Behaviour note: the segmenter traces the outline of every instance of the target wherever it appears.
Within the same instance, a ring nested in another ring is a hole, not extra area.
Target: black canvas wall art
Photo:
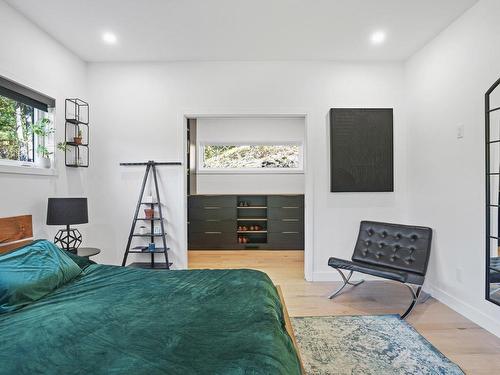
[[[376,109],[332,108],[330,112],[331,192],[394,192],[393,159],[393,109]]]

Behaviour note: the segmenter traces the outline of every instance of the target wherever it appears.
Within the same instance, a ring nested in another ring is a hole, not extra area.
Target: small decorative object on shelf
[[[148,229],[144,226],[140,226],[139,229],[139,233],[140,235],[144,235],[148,233],[147,230]]]
[[[65,151],[65,165],[68,167],[89,167],[89,104],[81,99],[75,98],[71,98],[65,100],[65,118],[66,122],[65,129],[65,141],[58,144],[58,149]]]
[[[152,208],[146,208],[148,209],[144,209],[145,214],[145,218],[148,219],[152,219],[154,216],[154,209]]]
[[[80,130],[78,130],[78,134],[73,139],[75,144],[77,145],[81,145],[82,143],[82,131]]]

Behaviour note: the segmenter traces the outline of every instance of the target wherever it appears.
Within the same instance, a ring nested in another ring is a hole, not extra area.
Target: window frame
[[[197,168],[198,174],[305,174],[305,161],[304,142],[300,141],[284,141],[282,142],[199,142],[197,146]],[[270,146],[286,146],[290,145],[299,146],[299,168],[215,168],[208,168],[204,167],[205,146],[261,146],[263,145]]]
[[[56,120],[55,109],[55,99],[38,92],[4,77],[0,76],[0,95],[32,107],[33,111],[32,116],[32,124],[36,123],[40,118],[40,113],[47,113],[47,116],[51,119],[53,128],[56,129],[55,118]],[[0,173],[30,174],[45,175],[56,175],[55,166],[55,153],[56,149],[54,135],[53,133],[48,140],[52,154],[51,159],[52,163],[51,168],[45,168],[37,166],[36,163],[38,156],[37,152],[38,138],[36,135],[32,135],[32,161],[15,160],[0,158]],[[45,112],[45,106],[47,109]]]

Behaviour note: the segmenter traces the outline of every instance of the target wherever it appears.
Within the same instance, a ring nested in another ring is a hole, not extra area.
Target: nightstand
[[[81,247],[77,249],[76,254],[77,255],[81,257],[86,257],[88,258],[96,255],[100,253],[101,251],[100,249],[91,247]]]

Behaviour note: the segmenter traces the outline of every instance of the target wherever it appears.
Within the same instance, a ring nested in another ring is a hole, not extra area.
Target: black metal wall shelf
[[[78,98],[70,98],[65,100],[65,143],[66,147],[65,152],[65,166],[76,168],[82,167],[87,168],[89,165],[89,104],[86,102]]]

